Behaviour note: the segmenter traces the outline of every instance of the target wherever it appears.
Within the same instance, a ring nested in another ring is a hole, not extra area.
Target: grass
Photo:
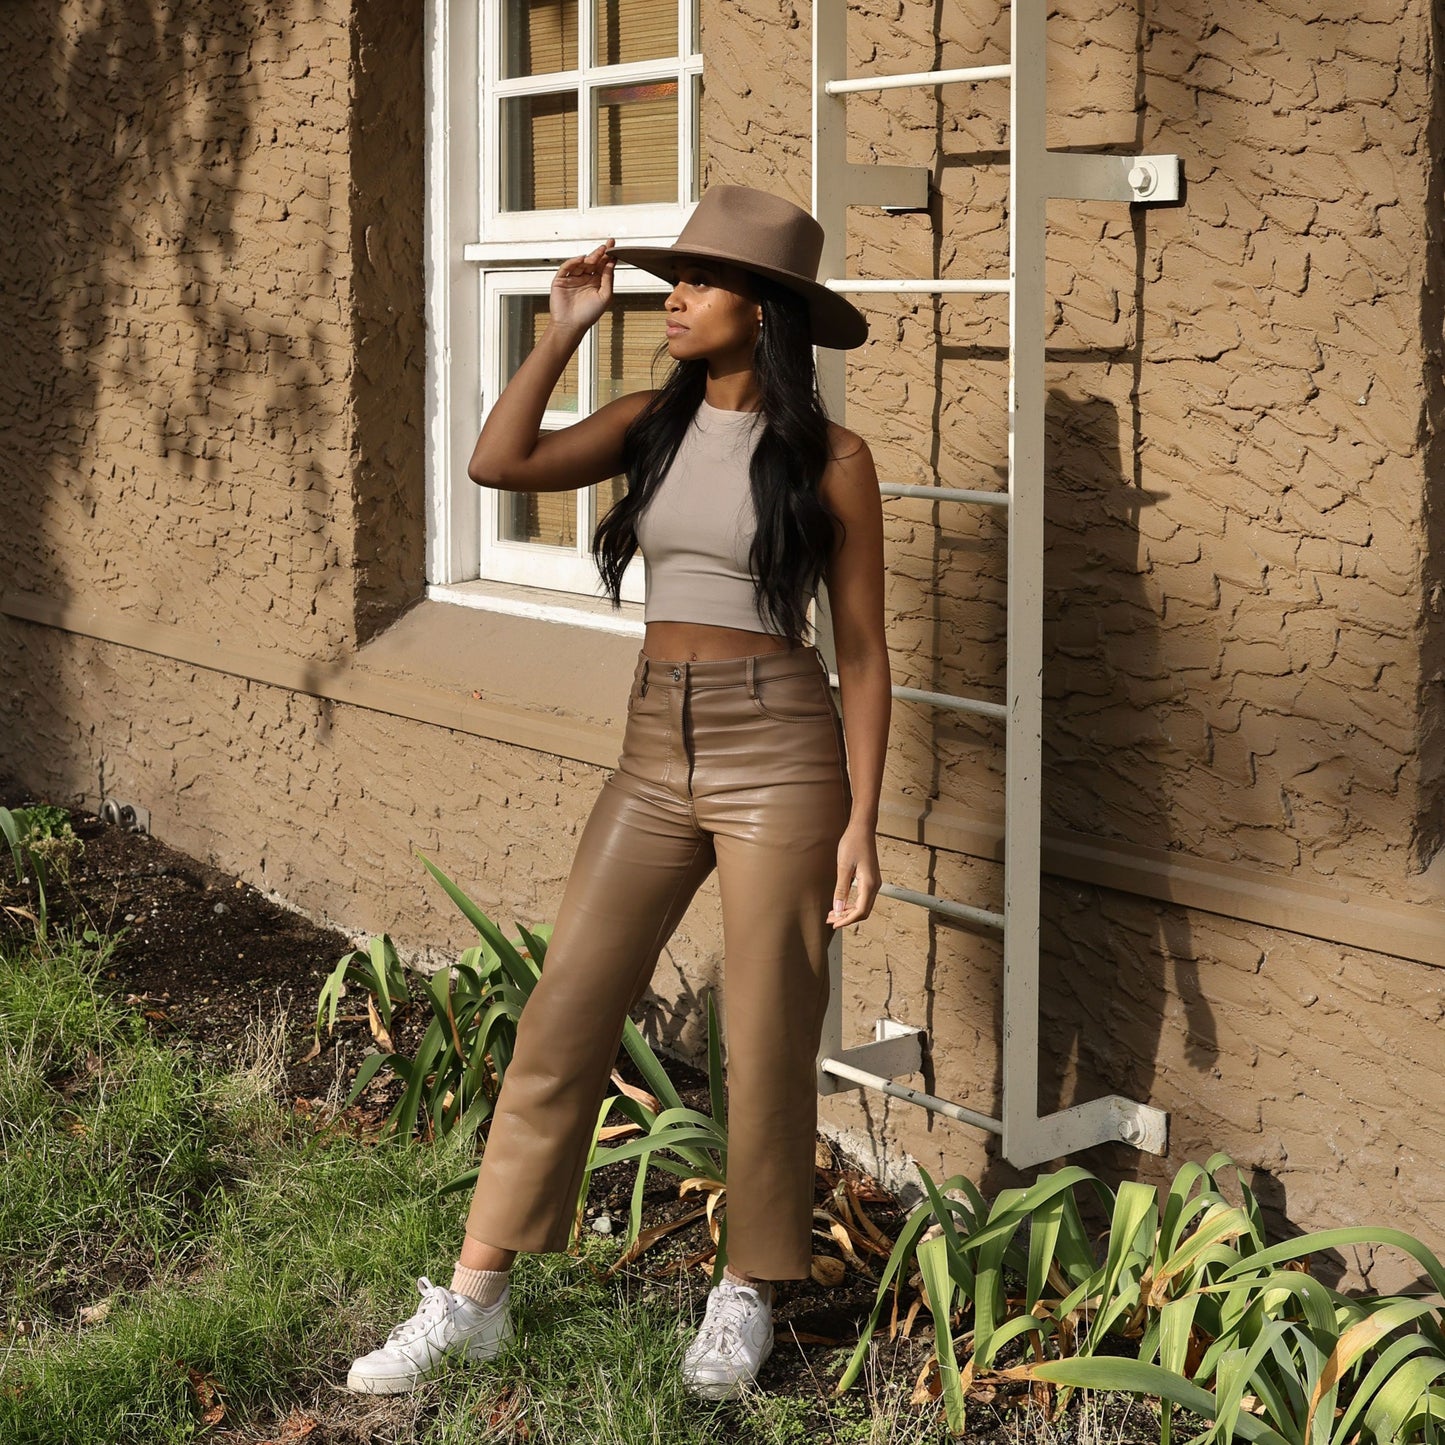
[[[257,1027],[241,1071],[224,1075],[201,1068],[182,1045],[153,1041],[143,1021],[115,1004],[95,984],[107,949],[60,937],[0,954],[0,1440],[10,1445],[166,1445],[199,1437],[261,1441],[286,1417],[373,1422],[344,1437],[405,1441],[652,1442],[687,1445],[723,1439],[774,1445],[829,1438],[852,1445],[895,1445],[943,1438],[938,1411],[911,1407],[895,1385],[872,1381],[866,1396],[834,1402],[820,1379],[815,1399],[761,1394],[725,1407],[698,1402],[683,1393],[676,1366],[696,1320],[696,1291],[686,1283],[599,1275],[617,1244],[589,1239],[584,1256],[523,1257],[515,1276],[517,1344],[492,1366],[451,1371],[408,1400],[362,1400],[340,1391],[348,1363],[414,1307],[414,1277],[448,1268],[460,1237],[464,1201],[434,1194],[463,1164],[464,1145],[374,1147],[334,1131],[318,1142],[307,1122],[276,1105],[280,1032]]]

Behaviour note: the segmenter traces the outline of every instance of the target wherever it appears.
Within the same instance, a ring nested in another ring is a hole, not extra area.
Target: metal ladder
[[[883,895],[1003,936],[1002,1118],[994,1118],[896,1082],[921,1067],[923,1031],[891,1019],[876,1020],[873,1043],[842,1049],[842,948],[837,935],[830,950],[831,991],[818,1067],[819,1093],[869,1088],[1001,1136],[1003,1155],[1015,1167],[1028,1167],[1102,1143],[1118,1141],[1155,1154],[1166,1150],[1167,1114],[1156,1108],[1112,1095],[1040,1117],[1038,1100],[1044,511],[1045,203],[1050,198],[1159,202],[1179,199],[1179,161],[1175,155],[1124,156],[1051,152],[1045,148],[1045,0],[1012,0],[1010,64],[851,78],[847,75],[847,0],[813,0],[812,211],[826,233],[819,274],[833,290],[850,293],[1009,295],[1009,482],[1007,492],[881,484],[883,494],[1003,509],[1008,527],[1006,704],[894,685],[894,698],[992,719],[1006,728],[1003,914],[887,884]],[[861,165],[847,161],[846,96],[860,92],[1000,80],[1010,82],[1009,279],[846,279],[846,211],[850,204],[912,211],[927,208],[928,172],[925,167]],[[831,415],[841,421],[845,404],[846,354],[824,349],[817,351],[820,390]],[[838,684],[826,601],[820,599],[818,641]]]

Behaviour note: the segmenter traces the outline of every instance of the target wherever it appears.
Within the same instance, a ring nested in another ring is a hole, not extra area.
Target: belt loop
[[[755,699],[757,695],[755,671],[755,657],[749,654],[746,658],[746,675],[747,693],[750,699]]]
[[[647,690],[650,659],[644,655],[641,660],[641,675],[639,685],[639,697],[645,697]]]

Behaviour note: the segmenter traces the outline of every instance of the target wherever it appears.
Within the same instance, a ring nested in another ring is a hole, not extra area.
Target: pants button
[[[674,667],[671,674],[674,681],[680,681],[682,676],[682,672],[680,668]]]

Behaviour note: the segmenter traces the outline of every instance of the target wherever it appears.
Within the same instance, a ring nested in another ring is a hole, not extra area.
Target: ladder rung
[[[1002,933],[1005,926],[1005,918],[1002,914],[885,883],[881,885],[879,891],[881,895],[912,904],[956,919],[960,921]]]
[[[941,708],[982,716],[1001,721],[1007,720],[1007,707],[1003,704],[990,702],[979,699],[895,685],[891,688],[893,697],[900,700],[924,703]]]
[[[1010,499],[1007,491],[987,491],[887,483],[880,483],[880,491],[885,496],[917,497],[933,500],[1008,507]]]
[[[893,699],[924,703],[944,709],[982,716],[1001,721],[1007,721],[1007,709],[1005,705],[980,699],[918,689],[895,684],[890,688]],[[836,673],[829,672],[830,685],[835,689],[840,688],[840,679]]]
[[[926,86],[956,83],[968,83],[996,79],[1010,79],[1014,73],[1012,63],[909,73],[868,76],[826,81],[823,88],[826,93],[832,95],[918,86]]]
[[[818,1066],[821,1072],[891,1095],[960,1121],[996,1134],[1002,1134],[1002,1122],[965,1107],[853,1067],[832,1058],[824,1058]]]
[[[827,278],[823,284],[835,292],[898,294],[1008,294],[1012,288],[1011,280],[984,278],[949,280],[913,278],[883,279]]]

